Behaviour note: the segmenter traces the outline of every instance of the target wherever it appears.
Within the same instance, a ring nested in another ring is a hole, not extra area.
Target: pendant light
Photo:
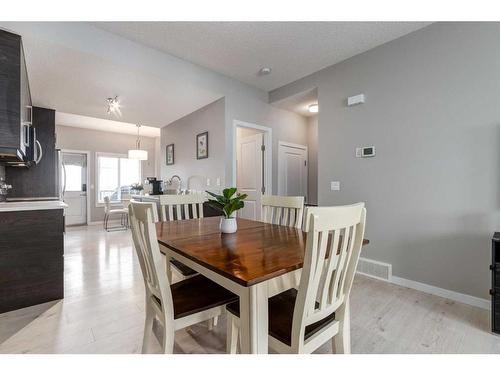
[[[136,147],[137,148],[128,150],[128,158],[130,159],[143,160],[147,160],[148,158],[148,152],[145,150],[141,150],[140,147],[140,135],[139,133],[141,125],[137,124],[137,134]]]

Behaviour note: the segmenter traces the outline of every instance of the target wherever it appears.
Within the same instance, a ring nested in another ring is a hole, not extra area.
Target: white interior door
[[[238,212],[238,217],[253,220],[260,220],[261,216],[261,197],[263,185],[263,133],[253,135],[237,139],[237,188],[240,193],[248,194],[248,198],[245,201],[245,207]]]
[[[87,155],[85,154],[62,152],[62,169],[61,174],[63,193],[63,200],[68,206],[65,211],[65,221],[66,225],[77,225],[86,224],[87,220]]]
[[[307,146],[283,144],[280,143],[279,147],[278,176],[278,194],[286,196],[303,196],[307,199]]]

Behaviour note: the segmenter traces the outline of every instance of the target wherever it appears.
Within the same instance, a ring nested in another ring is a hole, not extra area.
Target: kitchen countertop
[[[22,202],[0,202],[0,212],[21,211],[39,210],[60,209],[64,209],[68,206],[62,201],[24,201]]]

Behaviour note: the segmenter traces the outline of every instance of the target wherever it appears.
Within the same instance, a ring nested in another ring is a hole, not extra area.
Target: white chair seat
[[[112,209],[108,211],[108,214],[128,214],[128,210],[125,208],[120,208],[118,209]]]
[[[123,207],[119,208],[111,208],[111,202],[109,197],[104,197],[104,201],[105,205],[104,210],[104,215],[103,226],[106,231],[113,230],[126,230],[128,227],[128,209]],[[110,228],[108,226],[108,221],[111,215],[118,215],[121,217],[121,221],[120,225]]]

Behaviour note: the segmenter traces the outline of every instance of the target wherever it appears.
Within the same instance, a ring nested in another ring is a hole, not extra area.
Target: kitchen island
[[[28,201],[24,202],[0,202],[0,313],[18,309],[54,300],[62,299],[64,295],[64,210],[66,206],[62,201]]]

